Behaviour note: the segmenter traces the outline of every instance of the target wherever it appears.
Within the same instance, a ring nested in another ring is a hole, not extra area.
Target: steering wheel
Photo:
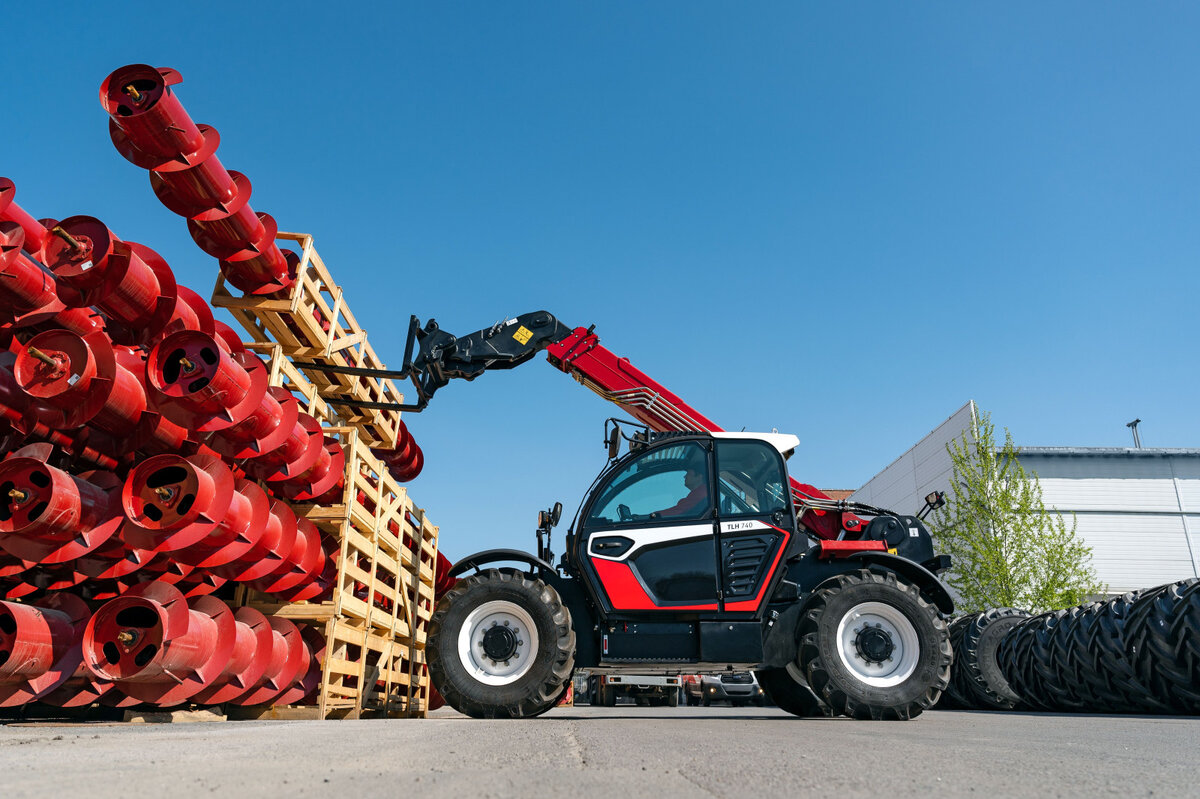
[[[625,504],[619,504],[617,508],[620,521],[633,521],[633,516],[629,507]]]

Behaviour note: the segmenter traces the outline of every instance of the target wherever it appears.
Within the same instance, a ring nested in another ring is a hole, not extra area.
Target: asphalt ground
[[[798,795],[849,797],[1027,796],[1070,797],[1200,796],[1200,718],[952,712],[930,711],[912,722],[858,722],[846,719],[795,719],[776,709],[592,707],[559,708],[539,719],[524,721],[474,721],[443,708],[426,720],[376,720],[312,722],[223,722],[192,724],[7,724],[0,727],[0,798],[13,799],[60,797],[338,797],[608,797],[615,798],[688,796],[744,797]]]

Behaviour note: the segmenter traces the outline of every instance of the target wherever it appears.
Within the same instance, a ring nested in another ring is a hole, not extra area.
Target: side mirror
[[[541,509],[538,513],[538,527],[544,529],[547,525],[548,520],[546,511],[541,511]]]
[[[550,522],[551,526],[555,526],[560,522],[562,511],[562,503],[556,501],[550,515]]]
[[[619,453],[621,440],[620,431],[618,427],[614,426],[611,436],[607,442],[608,450],[608,458],[611,460],[616,459]]]

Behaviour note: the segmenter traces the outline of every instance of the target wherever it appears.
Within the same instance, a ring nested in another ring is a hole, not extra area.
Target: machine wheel
[[[785,668],[762,669],[754,674],[765,695],[771,699],[778,707],[796,716],[803,717],[817,717],[830,715],[828,708],[821,702],[808,685],[796,664],[790,664]],[[760,706],[764,702],[759,700]]]
[[[704,707],[711,707],[711,700],[707,695],[703,695],[701,699],[701,705]]]
[[[1153,694],[1157,700],[1177,713],[1200,713],[1200,593],[1200,579],[1192,578],[1160,587],[1140,597],[1130,609],[1126,625],[1126,641],[1127,653],[1137,677]]]
[[[973,699],[976,706],[984,709],[1011,710],[1021,701],[1021,697],[1009,686],[998,665],[996,654],[1000,642],[1008,632],[1031,616],[1028,612],[1012,608],[998,608],[974,615],[966,625],[955,653],[955,677],[952,685],[958,686]]]
[[[911,719],[934,704],[949,682],[952,653],[946,624],[913,584],[899,580],[896,574],[861,571],[836,577],[832,585],[815,592],[799,622],[800,647],[798,661],[812,689],[834,712],[860,719]]]
[[[936,705],[937,709],[946,710],[975,710],[975,703],[963,676],[963,637],[966,627],[980,614],[974,613],[958,617],[948,625],[949,638],[953,654],[950,682],[942,693]]]
[[[476,718],[525,718],[538,715],[554,707],[573,671],[575,640],[570,615],[554,588],[516,571],[494,569],[461,580],[441,598],[430,623],[428,657],[430,673],[434,685],[454,709]]]

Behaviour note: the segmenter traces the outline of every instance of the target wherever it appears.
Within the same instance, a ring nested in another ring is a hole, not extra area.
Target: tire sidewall
[[[516,707],[542,696],[546,682],[554,680],[560,634],[552,609],[542,597],[541,583],[524,580],[518,575],[509,580],[494,579],[489,575],[473,577],[460,595],[455,596],[440,619],[433,645],[437,655],[430,659],[431,674],[438,689],[450,702],[451,695],[471,705]],[[464,666],[459,649],[460,632],[469,614],[482,604],[497,600],[510,602],[526,611],[532,619],[538,633],[539,645],[532,665],[519,679],[504,685],[489,685],[479,681]]]
[[[938,678],[943,631],[939,630],[930,614],[913,595],[889,582],[851,583],[831,595],[817,627],[817,640],[823,663],[830,680],[853,700],[869,705],[896,705],[921,701]],[[839,623],[853,608],[867,602],[880,602],[891,606],[903,614],[916,632],[920,652],[913,673],[902,682],[892,686],[880,687],[870,685],[845,666],[839,655],[841,645],[838,634]]]

